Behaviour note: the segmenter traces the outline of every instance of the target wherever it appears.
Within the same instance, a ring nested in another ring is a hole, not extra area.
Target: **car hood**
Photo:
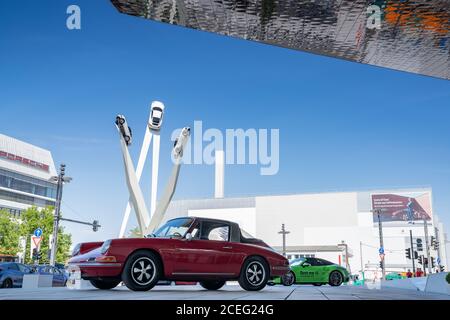
[[[71,264],[78,263],[91,262],[95,262],[95,259],[99,256],[101,255],[101,248],[97,248],[84,254],[79,255],[71,258],[68,263]]]

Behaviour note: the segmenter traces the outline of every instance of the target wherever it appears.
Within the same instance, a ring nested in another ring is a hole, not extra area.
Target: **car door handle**
[[[230,250],[234,248],[231,246],[227,246],[223,247],[223,249],[227,249]]]

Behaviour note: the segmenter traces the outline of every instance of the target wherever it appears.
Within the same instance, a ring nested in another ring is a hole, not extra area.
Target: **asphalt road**
[[[0,289],[0,300],[182,300],[186,301],[193,300],[312,300],[450,300],[450,295],[433,294],[399,289],[369,289],[351,286],[344,286],[337,288],[326,286],[322,287],[304,286],[282,287],[283,286],[269,287],[262,291],[255,293],[247,292],[234,285],[229,285],[216,292],[207,291],[198,286],[186,286],[168,287],[160,286],[149,292],[139,293],[130,291],[123,286],[111,291],[101,291],[93,289],[73,290],[66,288],[45,288],[29,290],[19,289]]]

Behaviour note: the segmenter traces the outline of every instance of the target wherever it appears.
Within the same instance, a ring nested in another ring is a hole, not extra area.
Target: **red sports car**
[[[259,291],[266,287],[269,280],[276,277],[283,276],[290,271],[288,259],[274,252],[265,242],[250,237],[235,223],[225,221],[201,218],[180,218],[169,221],[154,234],[142,239],[120,239],[110,240],[103,243],[89,243],[79,245],[69,263],[70,267],[79,267],[82,279],[88,280],[98,289],[107,290],[115,288],[122,280],[129,289],[136,291],[149,291],[161,280],[175,281],[198,282],[207,290],[218,290],[224,286],[227,281],[238,281],[242,288],[249,291]]]

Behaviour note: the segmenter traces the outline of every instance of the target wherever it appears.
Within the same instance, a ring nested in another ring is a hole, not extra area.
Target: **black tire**
[[[295,275],[292,271],[282,277],[282,284],[287,287],[289,287],[295,284],[296,283],[296,279]]]
[[[324,284],[320,283],[314,283],[313,285],[317,287],[320,287]]]
[[[333,287],[338,287],[342,285],[344,281],[344,278],[341,272],[337,271],[332,271],[329,278],[329,285]]]
[[[220,281],[206,281],[200,282],[200,284],[204,289],[212,291],[216,291],[219,290],[225,286],[226,282],[227,281],[222,281],[218,280]]]
[[[158,256],[150,251],[137,251],[129,257],[125,265],[122,275],[122,279],[127,288],[133,291],[148,291],[155,287],[161,278],[162,272],[162,265]]]
[[[10,289],[13,288],[13,283],[11,279],[7,278],[8,279],[5,279],[3,283],[2,288],[6,289]]]
[[[266,287],[268,282],[270,278],[270,272],[267,263],[263,258],[259,257],[251,257],[244,263],[239,280],[239,283],[242,288],[247,291],[260,291]]]
[[[121,281],[119,280],[90,280],[90,283],[96,288],[100,290],[109,290],[113,289],[117,287]]]

